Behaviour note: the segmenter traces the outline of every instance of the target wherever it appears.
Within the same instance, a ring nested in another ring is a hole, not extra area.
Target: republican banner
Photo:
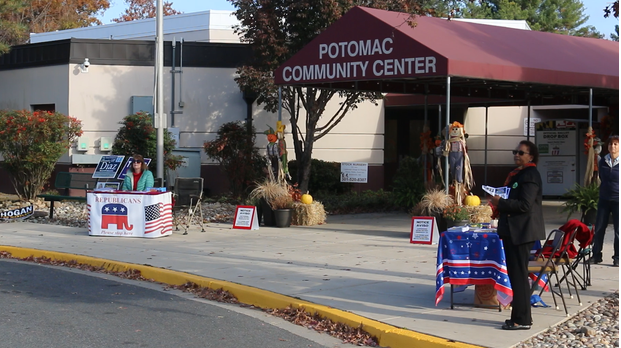
[[[172,197],[170,192],[155,194],[109,193],[102,193],[88,192],[87,197],[87,205],[89,212],[89,235],[106,236],[136,237],[157,238],[172,234]]]

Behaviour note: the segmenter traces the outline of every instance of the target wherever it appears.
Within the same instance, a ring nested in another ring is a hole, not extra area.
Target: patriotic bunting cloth
[[[440,302],[444,294],[444,284],[463,285],[475,285],[492,284],[497,291],[499,301],[504,307],[512,301],[513,294],[507,271],[504,249],[502,242],[496,233],[490,232],[445,232],[441,233],[437,255],[436,290],[435,305]]]

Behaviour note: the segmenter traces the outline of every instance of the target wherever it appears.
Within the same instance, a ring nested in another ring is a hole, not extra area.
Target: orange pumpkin
[[[277,142],[278,139],[276,134],[268,134],[267,136],[268,142],[273,143]]]

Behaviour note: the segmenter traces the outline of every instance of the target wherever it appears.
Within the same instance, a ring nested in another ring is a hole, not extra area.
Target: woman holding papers
[[[503,241],[506,257],[507,269],[513,292],[513,296],[511,318],[505,322],[501,329],[510,330],[529,330],[532,324],[528,270],[528,264],[531,250],[535,241],[545,239],[545,230],[542,207],[542,182],[540,174],[536,167],[539,155],[536,145],[529,141],[521,141],[517,149],[513,151],[514,161],[517,166],[508,176],[504,184],[510,189],[508,198],[504,199],[499,196],[493,196],[491,200],[492,205],[498,218],[498,235]]]
[[[603,262],[603,258],[602,253],[604,236],[607,228],[611,212],[613,216],[612,220],[614,229],[614,253],[612,257],[614,267],[619,267],[619,135],[611,135],[608,140],[608,149],[609,153],[599,161],[598,172],[601,183],[599,193],[599,198],[597,208],[597,214],[594,239],[593,244],[593,255],[590,260],[596,264]]]
[[[137,154],[132,157],[132,163],[130,168],[123,181],[122,190],[127,191],[143,191],[154,186],[154,178],[152,172],[148,170],[147,166],[142,155]]]

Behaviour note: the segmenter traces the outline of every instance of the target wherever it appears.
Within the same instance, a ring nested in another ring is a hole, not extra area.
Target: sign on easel
[[[237,229],[258,230],[259,228],[258,218],[256,212],[256,206],[237,206],[233,225],[233,229]]]
[[[436,236],[436,244],[439,237],[438,227],[436,222],[435,217],[413,217],[411,227],[410,243],[415,244],[432,244],[434,240],[434,236]]]

